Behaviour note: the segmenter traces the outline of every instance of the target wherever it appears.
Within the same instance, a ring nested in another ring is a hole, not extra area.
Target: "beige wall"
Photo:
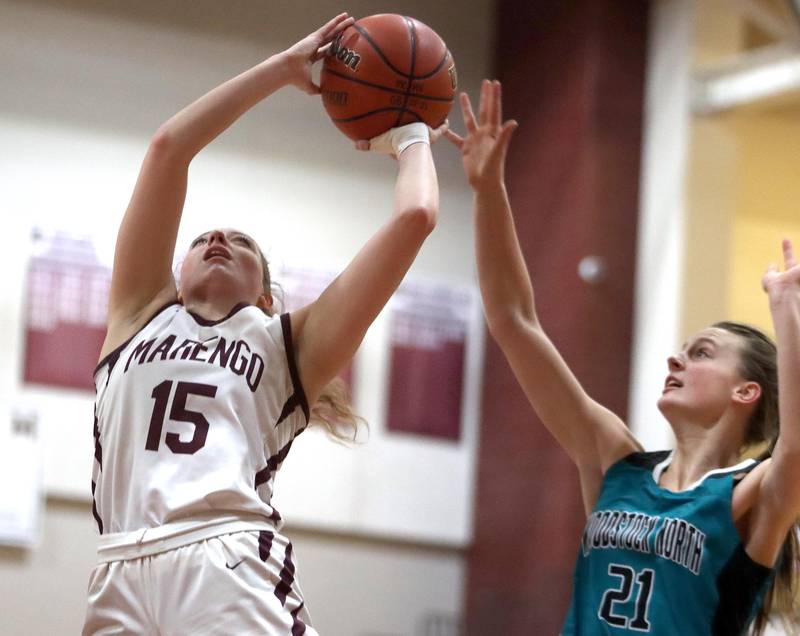
[[[462,586],[465,570],[462,554],[457,550],[306,531],[290,527],[285,529],[295,547],[298,563],[298,576],[316,627],[323,636],[410,636],[419,634],[427,617],[437,615],[456,621],[462,606]],[[94,556],[96,533],[88,504],[49,500],[46,505],[40,545],[32,550],[0,548],[0,632],[3,636],[70,635],[79,633],[85,610],[85,594],[89,572]]]
[[[800,94],[790,94],[765,102],[760,102],[719,114],[694,117],[691,128],[691,148],[688,169],[688,202],[682,331],[685,336],[716,320],[732,319],[751,323],[771,333],[772,329],[767,303],[760,287],[761,276],[769,263],[781,263],[780,241],[785,235],[800,244],[800,182],[797,169],[797,158],[800,151]],[[751,28],[722,0],[702,0],[697,3],[693,56],[695,66],[699,68],[743,51],[754,39]]]
[[[781,241],[784,236],[793,239],[796,246],[800,248],[800,173],[797,168],[800,155],[800,95],[796,104],[772,105],[751,113],[743,113],[731,119],[731,128],[737,140],[740,151],[736,171],[735,210],[730,243],[731,247],[730,272],[727,283],[728,313],[735,318],[755,325],[772,333],[771,320],[766,299],[760,288],[760,278],[769,263],[782,264]]]

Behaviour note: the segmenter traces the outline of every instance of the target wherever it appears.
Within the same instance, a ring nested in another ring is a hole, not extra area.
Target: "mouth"
[[[213,246],[208,248],[203,256],[203,260],[206,261],[216,257],[218,258],[222,258],[227,260],[231,260],[231,256],[229,251],[225,248],[220,246]]]
[[[664,387],[664,392],[670,389],[674,389],[682,387],[683,383],[674,376],[670,374],[666,379]]]

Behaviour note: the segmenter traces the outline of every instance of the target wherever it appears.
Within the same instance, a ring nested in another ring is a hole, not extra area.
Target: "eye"
[[[695,350],[695,357],[698,358],[702,357],[705,358],[710,358],[710,353],[708,349],[704,347]]]
[[[242,235],[238,235],[234,237],[234,240],[238,241],[247,247],[252,247],[252,241],[248,238]]]
[[[197,238],[191,243],[190,248],[190,249],[194,248],[199,245],[203,244],[207,242],[207,239],[203,236]]]

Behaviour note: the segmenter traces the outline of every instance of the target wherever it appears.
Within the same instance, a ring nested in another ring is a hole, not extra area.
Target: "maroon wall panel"
[[[495,69],[503,84],[505,113],[521,122],[508,154],[507,178],[520,239],[534,283],[538,311],[542,324],[590,395],[625,418],[628,398],[636,228],[648,4],[639,0],[574,0],[570,2],[499,0]],[[569,603],[572,571],[584,518],[576,469],[538,421],[496,345],[489,340],[486,351],[476,507],[475,543],[469,554],[466,623],[469,636],[557,635]],[[577,275],[578,262],[587,255],[599,256],[605,265],[605,276],[595,286],[584,283]]]

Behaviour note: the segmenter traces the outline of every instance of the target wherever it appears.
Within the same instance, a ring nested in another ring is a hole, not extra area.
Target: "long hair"
[[[759,330],[742,323],[726,321],[712,325],[741,337],[744,344],[740,350],[740,362],[739,373],[746,380],[758,383],[762,393],[748,423],[744,442],[746,447],[760,445],[765,447],[759,458],[763,460],[771,456],[779,435],[779,418],[777,348],[773,341]],[[798,584],[797,568],[800,551],[798,544],[798,527],[797,522],[789,531],[779,554],[775,567],[775,574],[762,606],[754,621],[753,634],[760,636],[766,627],[770,614],[777,614],[784,623],[796,624],[797,616],[795,606]]]
[[[332,380],[326,385],[314,404],[310,405],[310,414],[309,425],[320,425],[324,427],[328,435],[336,441],[344,443],[356,442],[360,427],[368,428],[366,420],[354,412],[351,405],[347,387],[343,380],[337,377]],[[277,314],[276,304],[280,307],[282,294],[281,287],[272,281],[268,262],[259,246],[258,251],[263,269],[262,286],[264,292],[270,294],[273,299],[273,303],[270,308],[263,311],[270,316]]]

